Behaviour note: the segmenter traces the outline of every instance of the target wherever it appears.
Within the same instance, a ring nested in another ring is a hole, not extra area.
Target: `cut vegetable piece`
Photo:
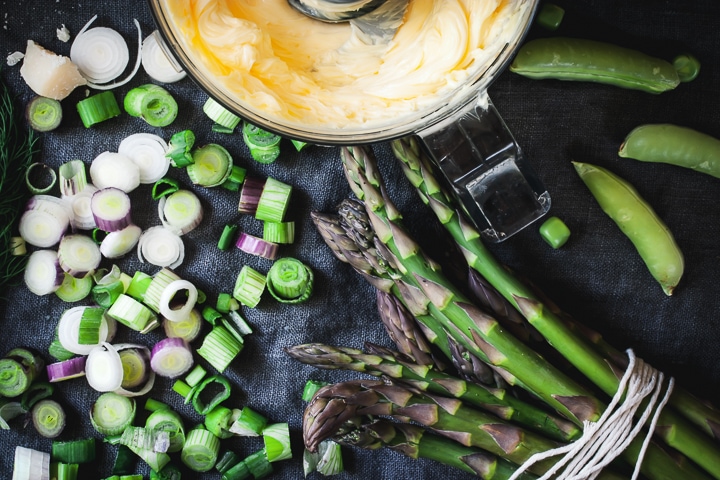
[[[185,78],[186,73],[170,55],[167,48],[164,46],[164,42],[157,30],[155,30],[143,40],[141,57],[142,59],[142,65],[148,75],[154,80],[161,83],[173,83]]]
[[[118,444],[114,462],[112,468],[111,473],[114,475],[129,475],[136,470],[137,457],[134,452],[126,446]]]
[[[95,284],[91,291],[93,300],[100,306],[104,308],[110,308],[119,296],[124,293],[125,289],[123,282],[120,279],[108,282]]]
[[[310,380],[307,381],[304,387],[302,395],[302,400],[306,402],[310,402],[314,396],[316,392],[323,387],[329,384],[328,382],[316,380]]]
[[[132,451],[142,459],[152,470],[159,471],[171,461],[170,457],[167,453],[163,452],[157,452],[147,449],[141,449],[133,447],[129,447]]]
[[[236,435],[243,436],[260,436],[268,422],[267,418],[261,414],[253,410],[247,406],[244,406],[239,415],[230,427],[230,432]]]
[[[108,233],[101,242],[99,248],[101,253],[105,258],[114,259],[122,257],[131,251],[136,247],[143,232],[141,228],[136,225],[131,224],[121,230]]]
[[[158,207],[160,219],[163,225],[179,235],[183,235],[191,231],[200,224],[203,218],[203,208],[199,199],[192,191],[186,190],[179,190],[165,197],[161,197]]]
[[[88,184],[79,192],[71,196],[62,195],[62,198],[72,212],[70,223],[74,230],[93,230],[97,227],[91,206],[92,201],[92,197],[98,190],[93,184]]]
[[[128,426],[122,433],[119,443],[125,445],[132,449],[147,450],[160,453],[166,453],[169,446],[169,436],[168,432],[155,430],[142,427]]]
[[[27,187],[32,194],[42,194],[47,193],[54,187],[57,180],[57,176],[53,168],[42,162],[35,162],[28,167],[25,172],[25,179]]]
[[[153,185],[152,190],[152,197],[154,200],[158,200],[179,190],[180,186],[176,180],[166,177],[159,180]]]
[[[315,470],[321,474],[327,476],[335,475],[343,472],[344,468],[341,445],[329,439],[319,443],[318,449],[318,461]]]
[[[196,309],[192,309],[189,315],[185,319],[178,321],[170,321],[166,319],[163,321],[163,325],[166,336],[172,338],[181,338],[188,342],[191,342],[197,338],[201,330],[202,324],[202,318],[200,314]]]
[[[300,303],[306,301],[311,295],[313,290],[314,278],[312,270],[299,260],[290,257],[286,257],[277,260],[270,268],[267,275],[267,286],[268,290],[275,299],[283,303]]]
[[[31,413],[33,425],[38,433],[45,438],[55,438],[61,434],[65,427],[66,423],[66,416],[63,407],[56,401],[49,399],[43,399],[35,404]]]
[[[51,247],[59,242],[70,225],[71,213],[66,204],[59,198],[46,195],[34,195],[27,203],[26,210],[20,218],[18,227],[20,235],[28,244],[41,248]]]
[[[169,378],[175,378],[189,371],[194,362],[192,352],[186,342],[180,338],[165,338],[155,344],[152,350],[151,359],[151,367],[158,375]]]
[[[145,294],[150,284],[152,283],[153,277],[139,270],[134,273],[134,274],[130,283],[125,293],[136,300],[143,302],[144,300]]]
[[[540,227],[539,232],[544,241],[552,247],[556,249],[559,248],[565,244],[569,238],[571,233],[569,229],[566,225],[560,218],[553,216],[544,221]]]
[[[12,476],[13,480],[50,480],[50,462],[51,458],[50,454],[21,446],[16,446],[14,454],[14,460]]]
[[[36,94],[57,100],[61,100],[67,97],[76,87],[87,84],[86,80],[80,73],[78,68],[69,57],[57,55],[32,41],[28,40],[22,67],[20,69],[20,74],[27,84]]]
[[[196,412],[201,415],[206,415],[216,407],[229,398],[231,394],[231,386],[228,379],[221,375],[216,374],[205,378],[198,384],[196,389],[192,398],[192,404]]]
[[[241,463],[242,459],[235,453],[227,449],[220,457],[216,463],[215,468],[222,476],[229,470],[237,464]],[[248,475],[250,475],[249,470],[247,471]],[[235,477],[229,477],[232,478],[237,478]]]
[[[64,281],[65,273],[60,266],[56,250],[37,250],[30,255],[26,264],[24,275],[24,282],[28,289],[33,293],[40,296],[49,294],[58,290]]]
[[[131,214],[131,202],[129,197],[125,191],[115,187],[107,187],[96,191],[93,195],[91,201],[91,210],[97,227],[107,232],[115,232],[124,229],[132,223]]]
[[[116,31],[107,27],[96,27],[88,29],[89,24],[96,19],[96,15],[75,38],[71,46],[70,57],[78,67],[81,73],[88,81],[101,84],[112,81],[121,75],[128,65],[130,57],[127,44],[122,36]]]
[[[107,392],[100,395],[94,403],[91,409],[90,416],[91,422],[94,428],[102,435],[119,435],[133,422],[136,412],[136,403],[134,399],[125,397],[113,392]]]
[[[238,300],[241,304],[252,308],[256,307],[260,300],[266,285],[266,276],[246,264],[241,269],[236,280],[233,292],[233,297]]]
[[[146,184],[155,183],[166,175],[170,165],[170,160],[165,156],[168,150],[168,146],[164,139],[155,134],[145,133],[136,133],[124,138],[118,147],[118,153],[125,155],[133,161],[138,166],[140,174],[140,184]]]
[[[53,460],[70,464],[81,464],[93,462],[96,456],[96,446],[95,439],[91,437],[83,439],[67,441],[53,441],[51,452],[51,456]]]
[[[150,125],[156,127],[164,127],[169,125],[176,119],[178,112],[178,106],[176,101],[169,91],[162,87],[152,84],[146,84],[134,88],[129,91],[124,100],[124,107],[127,113],[136,117],[140,117]]]
[[[246,176],[242,186],[239,200],[238,211],[244,214],[255,215],[257,208],[266,180],[264,179],[253,176]]]
[[[244,232],[240,234],[240,235],[236,243],[237,248],[247,253],[271,260],[275,260],[277,257],[279,249],[279,245],[248,234]]]
[[[93,288],[94,281],[91,275],[87,275],[81,278],[77,278],[67,273],[64,273],[64,278],[62,283],[58,289],[54,292],[60,300],[70,303],[77,302],[84,299],[89,296]]]
[[[150,370],[149,364],[150,360],[147,348],[140,349],[136,348],[125,348],[121,350],[118,349],[123,369],[123,380],[121,386],[124,389],[133,389],[144,385],[147,381]]]
[[[174,134],[170,139],[168,151],[166,155],[170,160],[172,165],[176,167],[186,167],[194,162],[191,152],[195,142],[195,134],[190,130],[184,130]]]
[[[196,149],[192,152],[193,162],[185,168],[190,179],[194,184],[206,187],[213,187],[221,185],[227,180],[232,172],[233,162],[232,156],[225,148],[218,144],[210,143]]]
[[[248,335],[252,333],[252,329],[245,319],[240,315],[237,311],[231,310],[228,315],[232,322],[233,328],[238,331],[242,335]]]
[[[295,234],[295,222],[292,221],[288,222],[266,222],[263,223],[263,239],[266,241],[279,244],[291,244],[294,242]]]
[[[128,193],[136,189],[140,184],[140,171],[138,166],[128,157],[119,153],[106,151],[98,155],[92,162],[90,166],[89,171],[93,185],[100,189],[114,187]]]
[[[245,121],[243,128],[243,140],[250,150],[251,155],[257,162],[266,164],[274,162],[279,157],[280,151],[279,145],[281,140],[280,136],[260,128]]]
[[[141,331],[156,317],[152,310],[143,304],[126,294],[121,294],[107,311],[107,315],[111,317],[135,331]]]
[[[33,370],[25,365],[18,359],[7,357],[0,359],[0,395],[11,398],[16,397],[24,393],[29,388],[35,377]]]
[[[225,370],[242,349],[244,345],[238,339],[223,326],[215,326],[205,337],[201,346],[196,352],[222,374]]]
[[[184,259],[185,250],[183,241],[181,237],[172,231],[163,226],[155,226],[144,231],[139,240],[138,245],[138,256],[141,262],[147,262],[157,266],[164,267],[175,268],[181,264]]]
[[[94,347],[90,352],[87,357],[85,369],[86,373],[86,378],[90,386],[97,391],[102,392],[116,391],[121,387],[123,376],[123,369],[121,360],[119,354],[113,346],[106,342],[101,345]]]
[[[233,225],[227,224],[224,228],[221,236],[218,241],[218,249],[222,250],[226,250],[230,248],[235,242],[235,236],[238,229],[238,225]]]
[[[85,235],[77,234],[65,235],[60,242],[58,249],[58,258],[61,268],[66,272],[76,277],[83,277],[88,274],[94,272],[98,267],[102,259],[99,247],[91,238]]]
[[[118,116],[121,112],[118,104],[112,91],[105,91],[82,100],[77,103],[76,108],[80,116],[82,122],[85,127],[89,128],[97,124]]]
[[[56,129],[60,124],[62,120],[62,107],[59,101],[51,98],[40,96],[35,96],[28,104],[26,110],[26,117],[31,127],[38,132],[47,132]]]
[[[216,463],[220,447],[220,440],[210,432],[202,428],[195,428],[188,433],[185,443],[181,452],[181,461],[190,469],[197,472],[206,472],[212,469]]]
[[[164,408],[155,411],[149,415],[146,421],[145,427],[159,431],[167,432],[169,436],[169,444],[167,452],[172,453],[181,451],[185,441],[185,433],[183,421],[180,415],[176,412],[168,408]]]
[[[58,323],[58,337],[63,347],[69,351],[79,355],[87,355],[91,350],[102,342],[107,342],[111,334],[112,328],[109,321],[114,322],[113,318],[109,320],[104,314],[105,310],[99,307],[80,306],[67,309],[62,315]],[[100,325],[98,333],[98,341],[93,344],[81,344],[79,339],[80,333],[80,329],[83,317],[94,319],[100,317]]]
[[[292,191],[292,187],[269,176],[265,183],[259,200],[255,216],[259,220],[271,222],[282,222],[289,204]]]
[[[221,405],[217,405],[205,415],[204,422],[205,428],[220,439],[226,439],[232,437],[232,433],[229,432],[229,429],[233,412],[230,408]]]
[[[245,461],[239,461],[229,468],[222,473],[222,480],[248,480],[261,477],[254,477]]]
[[[182,279],[169,268],[163,268],[155,274],[148,285],[144,295],[144,301],[146,305],[154,311],[158,313],[160,312],[160,304],[163,291],[173,282]]]
[[[48,398],[54,393],[55,386],[49,382],[45,381],[34,381],[31,385],[22,395],[20,403],[24,411],[30,411],[35,404],[41,400]]]
[[[259,480],[266,477],[272,473],[273,469],[272,465],[269,461],[265,449],[261,449],[247,457],[243,462],[247,466],[255,480]]]
[[[232,131],[240,123],[241,118],[228,110],[222,105],[212,98],[208,98],[203,107],[204,113],[217,124],[218,124]]]
[[[160,299],[159,306],[160,312],[167,320],[174,321],[180,321],[186,318],[195,306],[198,296],[197,288],[190,282],[182,279],[173,281],[164,288]],[[176,298],[180,292],[187,292],[186,299],[183,301]],[[180,307],[175,306],[179,303]]]
[[[268,461],[273,462],[288,459],[292,457],[289,429],[288,423],[275,423],[264,428],[262,432],[265,448],[265,453]]]
[[[86,356],[80,356],[47,365],[46,370],[48,378],[50,382],[58,382],[80,377],[85,375],[85,366]]]
[[[308,144],[308,143],[303,141],[291,139],[291,142],[298,152],[299,152],[309,145]]]
[[[87,181],[87,176],[84,161],[76,159],[64,163],[58,168],[58,172],[60,180],[59,183],[60,191],[62,196],[73,196],[83,191],[88,184]]]

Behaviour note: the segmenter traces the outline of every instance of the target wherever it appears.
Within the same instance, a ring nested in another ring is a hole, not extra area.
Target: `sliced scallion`
[[[258,480],[266,477],[272,473],[273,469],[272,465],[268,459],[267,453],[264,448],[246,457],[243,461],[250,471],[254,479]]]
[[[54,169],[46,164],[41,162],[35,162],[26,169],[25,174],[26,185],[32,194],[42,194],[50,192],[57,182],[57,175]]]
[[[132,451],[142,459],[152,470],[159,471],[171,461],[171,457],[165,452],[157,452],[150,449],[142,449],[133,447],[129,447],[131,451]]]
[[[328,382],[310,379],[306,383],[304,387],[302,395],[302,399],[306,402],[310,402],[317,392],[317,391],[326,386],[330,383]]]
[[[206,115],[217,124],[222,126],[232,131],[240,123],[241,119],[236,115],[228,110],[222,105],[212,98],[208,98],[203,107],[203,110]]]
[[[77,302],[87,297],[91,293],[94,283],[93,278],[90,274],[81,278],[77,278],[65,272],[63,281],[58,289],[54,292],[59,299],[65,302],[72,303]]]
[[[31,384],[30,388],[23,393],[21,400],[21,405],[24,410],[30,411],[35,404],[39,401],[50,397],[54,391],[54,387],[51,383],[43,381],[36,381]]]
[[[180,338],[165,338],[156,343],[152,349],[151,360],[151,368],[159,375],[170,378],[175,378],[189,371],[192,367],[194,362],[192,353],[186,341]]]
[[[315,470],[323,475],[328,476],[335,475],[341,473],[344,469],[341,446],[337,443],[328,439],[321,442],[318,447],[318,461]]]
[[[89,438],[67,441],[53,441],[52,445],[51,454],[52,459],[64,463],[76,463],[78,464],[89,463],[95,460],[96,452],[95,438]]]
[[[231,409],[222,405],[217,405],[205,415],[204,422],[205,428],[219,438],[222,439],[230,438],[232,434],[229,430],[231,423],[231,419],[233,412]]]
[[[123,396],[113,392],[105,392],[98,397],[91,408],[90,415],[91,424],[101,435],[120,435],[134,420],[136,412],[136,403],[134,399]]]
[[[192,369],[185,378],[185,382],[190,386],[193,387],[199,384],[205,377],[207,373],[206,369],[201,365],[197,363]]]
[[[125,292],[125,287],[122,281],[120,279],[104,284],[98,284],[92,287],[91,292],[93,300],[100,306],[104,308],[110,308],[121,294]]]
[[[58,169],[59,179],[60,177],[59,184],[61,195],[66,196],[73,196],[83,191],[87,185],[87,176],[84,161],[77,159],[63,163]]]
[[[158,207],[160,219],[163,225],[171,229],[181,236],[189,232],[199,225],[203,218],[203,207],[198,197],[190,190],[181,189],[165,197],[161,198]]]
[[[61,434],[66,424],[66,418],[65,411],[59,403],[51,399],[43,399],[35,404],[31,412],[33,425],[38,433],[45,438],[55,438]]]
[[[235,224],[226,224],[218,241],[218,249],[224,251],[229,249],[235,242],[236,233],[239,227]]]
[[[237,248],[249,254],[259,256],[266,259],[273,260],[277,257],[279,249],[279,245],[243,232],[240,235],[236,243]]]
[[[225,370],[242,349],[243,345],[236,337],[223,326],[215,326],[205,337],[200,348],[197,349],[197,353],[221,373]]]
[[[243,126],[243,140],[250,150],[251,155],[257,162],[266,164],[274,162],[279,157],[280,151],[280,146],[281,136],[267,131],[249,123],[245,122]]]
[[[179,168],[186,167],[194,162],[191,152],[195,142],[195,134],[190,130],[183,130],[172,135],[169,142],[169,147],[166,155],[170,160],[172,165]]]
[[[119,116],[121,111],[116,99],[112,91],[107,90],[82,100],[77,103],[76,107],[84,127],[89,128],[108,119]]]
[[[136,331],[142,331],[152,320],[156,318],[155,314],[145,305],[126,294],[120,294],[107,312],[108,315],[124,325]]]
[[[151,195],[154,200],[157,200],[163,197],[171,194],[179,190],[180,186],[176,180],[170,178],[164,177],[155,182],[153,186]]]
[[[219,324],[222,317],[222,313],[215,308],[209,306],[204,306],[202,313],[203,319],[210,323],[210,324],[214,326]]]
[[[145,400],[144,408],[146,411],[153,412],[163,409],[170,408],[169,405],[159,400],[150,397]]]
[[[267,425],[268,421],[266,417],[250,408],[248,406],[244,406],[238,416],[230,427],[229,431],[239,436],[260,436]]]
[[[248,480],[254,478],[246,462],[244,460],[236,463],[231,467],[223,472],[221,479],[224,480]]]
[[[159,225],[147,229],[143,232],[138,242],[138,257],[142,263],[147,262],[157,266],[164,267],[175,268],[181,264],[184,259],[185,249],[182,238],[175,232],[163,226]]]
[[[253,331],[251,327],[247,322],[240,314],[237,310],[231,310],[228,314],[233,326],[239,333],[239,334],[243,336],[251,334]]]
[[[58,247],[58,260],[62,269],[66,272],[79,278],[93,272],[99,265],[102,259],[102,255],[98,245],[89,236],[78,234],[66,235],[62,238]]]
[[[262,432],[265,447],[265,451],[268,462],[273,462],[288,459],[292,457],[289,429],[289,425],[286,423],[276,423],[265,427]]]
[[[12,476],[13,479],[40,479],[44,480],[50,478],[50,469],[51,455],[45,452],[40,451],[20,446],[16,446],[14,454],[14,460]]]
[[[78,343],[81,345],[96,345],[101,341],[100,334],[100,330],[102,326],[103,317],[105,312],[104,309],[98,308],[85,308],[81,316],[78,328]]]
[[[51,479],[64,480],[77,480],[79,471],[79,464],[57,462],[53,462],[51,465],[51,469],[53,469],[54,473],[51,473]]]
[[[226,450],[220,457],[216,463],[215,468],[221,475],[225,474],[228,470],[236,465],[242,461],[242,458],[234,452],[230,450]]]
[[[232,172],[233,160],[229,152],[219,144],[210,143],[196,149],[192,152],[193,162],[185,168],[190,179],[194,184],[206,187],[214,187],[223,184],[230,176]]]
[[[297,140],[292,139],[291,142],[298,152],[299,152],[303,149],[308,146],[308,143],[303,141]]]
[[[266,222],[263,223],[263,239],[267,241],[279,244],[291,244],[294,242],[295,232],[295,221],[283,222]]]
[[[202,318],[197,309],[192,309],[189,314],[184,320],[176,321],[163,320],[163,327],[167,337],[171,337],[181,338],[188,342],[191,342],[196,339],[200,332],[202,327]]]
[[[58,100],[41,96],[35,96],[28,104],[26,110],[26,117],[31,128],[39,132],[45,132],[52,131],[60,125],[62,118],[62,106]]]
[[[239,306],[237,300],[234,299],[230,293],[220,292],[218,296],[216,304],[216,308],[219,312],[224,313],[229,313],[230,310],[236,310]]]
[[[167,452],[170,444],[169,433],[166,431],[150,428],[131,426],[127,426],[121,434],[120,443],[127,446],[132,449],[145,450],[150,450],[154,452],[163,453]]]
[[[158,313],[160,312],[160,304],[163,291],[173,282],[182,279],[174,272],[168,268],[161,268],[151,279],[145,291],[143,300],[146,305],[154,311]]]
[[[193,471],[204,472],[211,470],[216,463],[220,447],[220,440],[210,432],[202,428],[195,428],[188,433],[185,443],[181,452],[181,459],[184,464]]]
[[[266,283],[266,276],[249,266],[245,264],[241,269],[237,277],[233,292],[233,297],[239,301],[243,305],[253,308],[257,306],[265,289]]]
[[[253,215],[255,215],[260,197],[261,196],[266,179],[248,175],[244,180],[240,194],[238,208],[239,213]]]
[[[178,112],[178,107],[177,103],[169,91],[162,87],[152,84],[146,84],[131,89],[124,98],[124,107],[127,113],[135,117],[139,117],[145,120],[149,125],[157,127],[164,127],[169,125],[176,119]]]
[[[292,187],[269,176],[266,181],[259,199],[255,216],[259,220],[274,222],[282,222],[290,201],[292,191]]]
[[[185,441],[185,431],[183,422],[181,416],[173,410],[168,408],[156,410],[148,416],[144,427],[155,430],[167,432],[169,437],[169,445],[166,452],[171,453],[181,451]]]
[[[150,361],[147,348],[125,348],[119,350],[120,359],[122,364],[123,372],[123,378],[121,386],[124,389],[133,389],[139,387],[147,382],[150,371],[149,365]]]
[[[287,257],[276,260],[270,268],[267,275],[267,286],[268,290],[274,298],[282,303],[300,303],[306,301],[313,292],[314,276],[312,270],[302,262],[292,257]]]
[[[144,301],[145,293],[152,281],[153,277],[143,272],[138,270],[134,274],[130,283],[125,293],[136,300],[140,301]]]
[[[32,369],[26,367],[18,359],[5,357],[0,360],[0,395],[10,398],[16,397],[22,394],[27,390],[34,379]]]
[[[228,379],[221,375],[216,374],[206,378],[198,385],[196,390],[192,399],[192,404],[196,412],[201,415],[206,415],[218,405],[229,398],[231,394],[231,387]],[[208,395],[211,398],[207,399]]]
[[[54,363],[47,365],[46,369],[49,381],[52,382],[57,382],[79,377],[85,375],[85,367],[86,357],[82,356],[78,357],[73,357]],[[70,356],[75,355],[70,352]]]

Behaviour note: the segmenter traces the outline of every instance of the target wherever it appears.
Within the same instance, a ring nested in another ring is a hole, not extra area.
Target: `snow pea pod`
[[[602,209],[631,241],[642,258],[651,274],[661,286],[666,295],[671,296],[682,276],[684,269],[684,258],[671,232],[650,206],[628,182],[602,167],[586,163],[573,162],[576,171],[593,195]]]
[[[672,64],[664,60],[647,55],[639,51],[604,42],[586,39],[563,37],[550,37],[531,40],[521,47],[509,68],[513,72],[532,79],[555,79],[573,81],[583,81],[600,83],[657,94],[674,89],[680,82],[678,75]]]
[[[636,127],[628,134],[621,146],[618,153],[620,157],[636,159],[640,161],[665,163],[688,168],[720,178],[720,140],[711,136],[692,129],[670,124],[647,124]]]

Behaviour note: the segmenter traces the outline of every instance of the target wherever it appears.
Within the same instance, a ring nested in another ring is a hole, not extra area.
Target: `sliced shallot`
[[[89,169],[92,182],[99,189],[114,187],[128,193],[137,188],[140,184],[140,169],[131,159],[126,156],[119,153],[106,151],[98,155],[92,162]]]
[[[94,389],[99,392],[115,391],[121,388],[123,377],[123,371],[122,362],[119,354],[115,348],[106,341],[101,344],[93,347],[87,355],[85,368],[87,383]]]
[[[59,198],[47,195],[35,195],[28,201],[25,213],[21,216],[18,227],[20,235],[28,244],[42,248],[50,247],[58,243],[68,228],[72,217],[71,211],[65,203]]]
[[[163,377],[175,378],[189,371],[194,362],[192,352],[187,342],[180,338],[166,338],[156,343],[152,349],[151,358],[151,367],[154,372]]]
[[[132,223],[131,216],[131,204],[130,197],[121,189],[114,187],[108,187],[96,191],[92,196],[91,205],[91,210],[97,227],[107,232],[115,232],[123,229],[127,227]]]
[[[87,355],[94,348],[103,342],[109,341],[114,333],[116,326],[115,321],[106,315],[102,315],[98,335],[99,341],[93,344],[83,344],[79,343],[80,329],[82,320],[86,309],[97,307],[77,306],[66,310],[62,315],[58,323],[58,339],[63,347],[72,353],[80,355]]]
[[[151,184],[156,182],[165,176],[170,166],[170,159],[165,156],[168,150],[168,145],[165,140],[157,135],[146,133],[137,133],[128,136],[122,140],[118,148],[118,153],[125,155],[133,161],[139,168],[140,180],[140,184]]]
[[[159,36],[157,29],[145,38],[142,45],[142,65],[149,76],[156,81],[162,83],[173,83],[185,78],[186,73],[168,53],[163,47],[163,40]]]
[[[279,245],[248,234],[243,232],[240,235],[236,243],[237,248],[247,253],[271,260],[275,260],[277,257]]]
[[[138,256],[141,262],[147,262],[157,266],[173,269],[180,265],[184,259],[185,249],[183,241],[181,237],[169,229],[163,226],[156,226],[148,229],[143,232],[138,242]]]
[[[24,281],[29,290],[35,294],[40,296],[49,294],[57,290],[63,282],[64,276],[64,272],[59,263],[57,252],[53,250],[37,250],[31,254],[26,264],[24,274]]]
[[[99,248],[102,255],[106,258],[113,259],[121,257],[133,250],[136,246],[142,233],[142,229],[136,225],[132,224],[121,230],[108,233],[102,241]]]
[[[183,235],[189,232],[199,225],[203,218],[203,209],[200,201],[196,195],[191,191],[187,190],[179,190],[169,195],[161,198],[158,203],[158,211],[162,224],[179,235]]]
[[[58,257],[60,265],[64,271],[73,276],[78,278],[83,277],[87,274],[95,271],[98,267],[102,259],[102,257],[99,247],[91,237],[80,234],[65,235],[60,242],[58,249]]]

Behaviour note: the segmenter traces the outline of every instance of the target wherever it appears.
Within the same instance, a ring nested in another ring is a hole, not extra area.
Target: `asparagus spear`
[[[618,387],[619,379],[613,366],[581,337],[577,335],[535,295],[533,291],[499,263],[481,241],[479,232],[465,221],[463,214],[456,209],[450,196],[445,193],[433,175],[429,161],[421,152],[413,138],[408,137],[391,143],[395,155],[402,163],[405,174],[456,241],[463,252],[469,265],[480,273],[519,310],[528,321],[545,337],[548,342],[589,379],[607,394],[614,395]],[[699,464],[716,478],[720,479],[720,447],[702,435],[698,435],[695,429],[673,410],[667,409],[662,412],[656,431],[667,443]],[[709,433],[714,433],[718,422],[700,418],[698,412],[707,412],[707,407],[695,401],[693,397],[679,389],[670,399],[670,404]]]
[[[361,372],[380,377],[385,376],[413,386],[417,390],[459,399],[467,404],[481,409],[507,421],[516,423],[554,440],[567,442],[579,437],[581,430],[569,421],[558,418],[528,403],[518,399],[500,389],[490,389],[417,364],[402,354],[370,343],[365,344],[368,354],[356,349],[312,343],[284,348],[287,354],[303,363],[326,369],[343,369]]]
[[[335,441],[343,445],[369,449],[388,448],[414,459],[425,458],[445,464],[475,475],[483,480],[506,480],[513,474],[517,467],[510,462],[477,448],[464,446],[449,439],[429,433],[419,426],[405,423],[397,423],[380,419],[358,419],[357,421],[349,422],[343,432],[331,437]],[[524,473],[517,480],[528,480],[537,479],[535,475]]]
[[[601,401],[501,328],[496,321],[475,307],[433,267],[434,263],[426,257],[419,247],[399,225],[400,214],[385,193],[385,189],[370,152],[360,147],[343,147],[341,152],[345,173],[355,194],[364,200],[377,237],[394,255],[406,281],[418,286],[431,299],[428,308],[433,317],[457,340],[472,352],[495,367],[507,370],[514,378],[518,378],[526,388],[575,422],[596,420],[605,406]],[[673,418],[674,422],[662,424],[671,427],[671,432],[661,431],[663,437],[717,478],[720,478],[720,456],[713,445],[697,435],[679,418]],[[652,443],[646,455],[657,459],[643,462],[641,471],[652,478],[667,478],[669,469],[675,469],[676,478],[688,478],[693,467],[675,461]],[[443,224],[453,221],[459,225],[459,215],[454,209],[435,210]],[[636,461],[642,444],[637,438],[623,454],[631,461]],[[580,351],[584,359],[591,348],[580,340],[570,337],[566,341],[575,341],[570,349]],[[428,192],[442,192],[436,183]],[[425,174],[423,184],[430,185],[429,176]],[[471,265],[478,260],[465,255]],[[502,270],[498,262],[490,256],[498,268]],[[616,388],[619,379],[613,377]],[[493,283],[504,295],[504,290]],[[543,335],[543,330],[532,322]]]

